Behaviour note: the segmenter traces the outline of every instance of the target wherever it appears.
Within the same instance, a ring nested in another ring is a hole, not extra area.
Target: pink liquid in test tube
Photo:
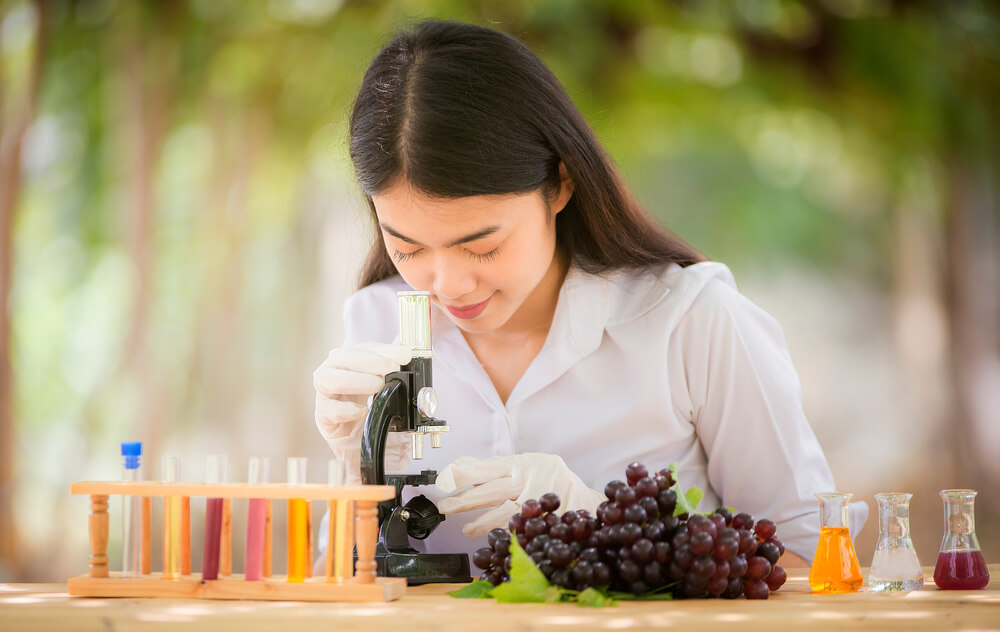
[[[223,505],[223,498],[208,498],[206,501],[205,530],[202,566],[202,580],[217,580],[219,571]],[[226,475],[226,455],[209,455],[206,474],[206,482],[211,484],[224,482]]]
[[[253,498],[249,500],[245,557],[245,580],[250,581],[260,581],[262,577],[265,531],[266,500],[261,498]],[[249,464],[249,472],[248,483],[253,484],[266,483],[268,479],[269,459],[265,457],[251,457]]]

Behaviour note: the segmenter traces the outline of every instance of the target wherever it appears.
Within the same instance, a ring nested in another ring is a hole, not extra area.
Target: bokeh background
[[[911,490],[914,539],[923,564],[934,564],[942,532],[941,488],[975,487],[979,536],[988,561],[1000,562],[1000,10],[988,1],[819,0],[529,1],[178,0],[169,2],[0,0],[0,581],[57,581],[87,570],[87,499],[68,495],[70,481],[120,477],[119,441],[143,440],[145,476],[158,479],[162,454],[182,454],[185,480],[202,480],[207,453],[228,453],[231,480],[245,480],[248,455],[272,457],[272,480],[282,480],[286,456],[309,456],[311,481],[325,481],[327,450],[313,425],[311,372],[341,339],[341,302],[352,291],[371,230],[347,158],[345,120],[365,65],[393,31],[424,17],[452,18],[491,26],[519,36],[553,68],[650,211],[710,257],[729,264],[746,294],[781,321],[802,381],[807,414],[830,460],[839,487],[869,501],[874,515],[857,540],[862,565],[870,564],[877,532],[872,493]],[[112,526],[111,566],[118,564],[118,529]]]

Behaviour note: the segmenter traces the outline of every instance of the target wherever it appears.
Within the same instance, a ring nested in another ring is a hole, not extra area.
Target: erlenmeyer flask
[[[920,588],[923,584],[923,575],[910,534],[909,519],[909,504],[912,494],[906,493],[880,493],[875,495],[879,510],[879,536],[867,583],[868,587],[874,592],[909,591]]]
[[[849,533],[848,520],[848,503],[854,494],[848,493],[823,493],[817,495],[820,504],[821,522],[821,532],[809,576],[809,584],[813,591],[831,593],[855,592],[861,587],[863,580],[855,550]]]
[[[940,589],[972,590],[984,588],[989,582],[989,573],[975,533],[974,503],[977,491],[967,489],[953,489],[940,491],[944,504],[945,534],[943,538],[934,574],[934,582]]]

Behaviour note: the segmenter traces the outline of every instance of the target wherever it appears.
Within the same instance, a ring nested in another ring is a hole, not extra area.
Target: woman
[[[626,188],[611,161],[555,77],[534,54],[515,38],[483,27],[430,20],[395,37],[371,62],[354,106],[350,126],[350,154],[377,226],[359,290],[345,305],[345,346],[334,350],[314,375],[317,425],[336,455],[357,470],[360,429],[368,396],[382,387],[384,376],[409,360],[409,349],[392,344],[397,330],[396,291],[417,288],[431,293],[437,415],[452,426],[441,450],[429,450],[413,469],[438,469],[438,490],[421,488],[449,517],[422,545],[430,552],[475,551],[489,529],[503,525],[521,502],[554,490],[567,508],[597,508],[606,482],[622,478],[626,464],[638,460],[655,470],[677,461],[682,482],[705,490],[701,511],[725,504],[775,521],[786,547],[785,566],[811,559],[820,532],[815,492],[835,489],[830,469],[803,413],[798,381],[777,323],[738,292],[730,272],[659,227]],[[398,471],[409,466],[404,435],[388,451]]]

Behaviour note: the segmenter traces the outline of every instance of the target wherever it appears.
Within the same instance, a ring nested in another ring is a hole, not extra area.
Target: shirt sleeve
[[[811,561],[819,537],[819,508],[815,494],[836,488],[824,453],[804,414],[800,386],[781,328],[774,319],[725,282],[714,278],[705,285],[671,336],[672,361],[683,369],[692,406],[691,419],[707,457],[709,482],[724,504],[752,514],[756,519],[769,518],[777,524],[777,536],[791,552]]]

